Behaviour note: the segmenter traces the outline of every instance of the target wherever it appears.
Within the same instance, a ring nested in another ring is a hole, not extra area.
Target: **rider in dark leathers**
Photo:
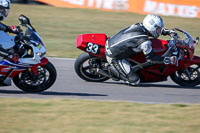
[[[152,14],[148,14],[144,19],[143,23],[138,23],[128,27],[122,30],[108,40],[107,39],[105,50],[107,60],[110,65],[111,65],[108,70],[111,74],[112,75],[118,79],[122,79],[133,85],[135,85],[139,84],[140,80],[139,76],[133,71],[131,65],[128,60],[125,59],[133,56],[137,53],[141,51],[143,51],[143,52],[146,57],[148,63],[149,61],[149,66],[156,62],[161,64],[162,63],[163,63],[165,57],[162,57],[155,55],[153,51],[151,46],[151,42],[148,37],[158,38],[162,33],[162,35],[166,35],[175,34],[175,31],[166,29],[163,28],[164,24],[162,19],[160,16]]]
[[[0,21],[1,21],[5,20],[8,15],[10,8],[10,2],[11,4],[10,0],[0,0]],[[6,32],[12,33],[14,34],[18,34],[22,31],[19,26],[14,26],[16,25],[10,26],[8,26],[0,22],[0,30]],[[17,54],[13,54],[9,52],[1,46],[0,47],[0,56],[11,60],[15,62],[19,61],[18,60],[18,56]],[[0,41],[1,43],[1,39]]]

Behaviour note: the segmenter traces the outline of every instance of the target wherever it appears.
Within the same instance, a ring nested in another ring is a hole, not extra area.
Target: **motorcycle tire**
[[[75,71],[78,76],[82,79],[86,81],[93,82],[102,82],[108,80],[109,78],[102,75],[98,75],[89,71],[90,68],[92,68],[92,65],[91,67],[89,63],[87,66],[84,66],[84,63],[86,63],[90,61],[92,59],[94,59],[95,61],[95,59],[100,61],[101,60],[103,59],[96,57],[92,56],[89,54],[84,52],[84,53],[81,54],[76,60],[74,66]]]
[[[40,66],[37,67],[37,71],[38,71],[36,75],[30,74],[32,72],[28,71],[24,71],[19,74],[13,78],[13,81],[16,86],[22,90],[26,92],[33,93],[38,93],[48,89],[54,84],[56,80],[57,74],[56,70],[54,66],[51,62],[48,62],[46,65]]]
[[[181,86],[188,87],[193,87],[199,84],[200,84],[200,64],[197,64],[196,67],[194,67],[195,65],[190,66],[189,68],[185,69],[181,69],[173,74],[171,75],[170,76],[170,77],[172,80],[173,81],[177,84]],[[191,74],[190,75],[189,79],[188,77],[189,75],[187,74],[186,74],[186,70],[187,70],[187,73]]]

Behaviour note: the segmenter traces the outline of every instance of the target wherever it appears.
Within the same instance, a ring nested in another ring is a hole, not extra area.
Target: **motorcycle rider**
[[[144,18],[143,23],[137,23],[126,28],[122,30],[118,33],[109,39],[107,40],[105,50],[107,62],[111,65],[108,69],[108,70],[112,76],[116,77],[115,80],[121,79],[128,82],[128,83],[132,85],[136,85],[139,84],[140,80],[139,76],[136,73],[131,66],[130,62],[126,59],[134,55],[139,52],[143,51],[144,54],[149,65],[147,66],[150,66],[154,64],[160,64],[165,63],[165,57],[161,57],[154,54],[149,37],[158,38],[161,34],[164,35],[169,35],[176,34],[174,30],[165,29],[163,21],[161,17],[157,15],[153,14],[149,14]],[[170,63],[174,63],[176,58],[172,57],[168,57],[167,60],[171,59],[170,60]],[[173,49],[176,50],[176,47],[173,41],[169,41],[173,44]]]
[[[3,37],[7,36],[9,36],[4,34],[8,34],[4,32],[7,32],[15,34],[19,34],[21,31],[22,33],[22,31],[19,26],[14,26],[16,25],[10,26],[8,26],[0,22],[0,57],[6,58],[12,61],[17,62],[19,58],[17,54],[13,54],[9,52],[1,46],[4,44],[1,44],[1,40],[6,38]],[[9,14],[11,1],[9,0],[0,0],[0,21],[1,21],[5,20],[8,15]]]

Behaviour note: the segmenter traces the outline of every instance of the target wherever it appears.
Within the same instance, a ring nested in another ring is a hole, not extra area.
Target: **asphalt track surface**
[[[80,99],[90,99],[94,100],[117,101],[127,101],[131,102],[150,103],[156,103],[154,104],[161,103],[185,103],[200,104],[200,86],[195,87],[191,88],[183,88],[177,85],[170,80],[163,82],[143,84],[139,86],[135,87],[126,85],[123,81],[117,82],[110,80],[103,82],[99,83],[93,82],[88,82],[84,81],[78,77],[75,73],[73,68],[75,59],[65,59],[51,58],[50,60],[55,66],[57,70],[57,79],[54,85],[49,89],[44,92],[37,94],[32,94],[26,93],[20,90],[14,85],[7,87],[0,87],[0,97],[28,98],[41,98],[39,99],[48,98],[57,98]]]

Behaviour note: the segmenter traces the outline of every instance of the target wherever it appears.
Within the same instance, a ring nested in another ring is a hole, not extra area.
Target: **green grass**
[[[37,99],[16,99],[0,98],[0,133],[69,133],[200,133],[200,115],[199,111],[200,109],[200,105],[174,104],[169,105],[155,104],[144,104],[124,102],[105,102],[101,101],[79,100],[55,99],[35,100]]]
[[[112,12],[96,10],[84,9],[76,9],[60,8],[48,6],[28,5],[20,5],[12,4],[10,13],[7,19],[4,23],[11,25],[18,25],[18,19],[17,19],[20,14],[24,14],[30,18],[33,25],[34,25],[46,44],[47,48],[47,56],[66,57],[77,57],[82,51],[76,48],[76,39],[79,34],[90,33],[105,33],[109,36],[114,35],[122,29],[130,25],[134,24],[138,22],[142,22],[144,15],[140,15],[132,13],[120,12]],[[195,37],[200,35],[200,19],[196,19],[192,18],[190,19],[174,17],[163,17],[165,24],[165,28],[171,28],[178,27],[183,29],[187,31]],[[197,47],[197,55],[199,52],[199,47]]]

